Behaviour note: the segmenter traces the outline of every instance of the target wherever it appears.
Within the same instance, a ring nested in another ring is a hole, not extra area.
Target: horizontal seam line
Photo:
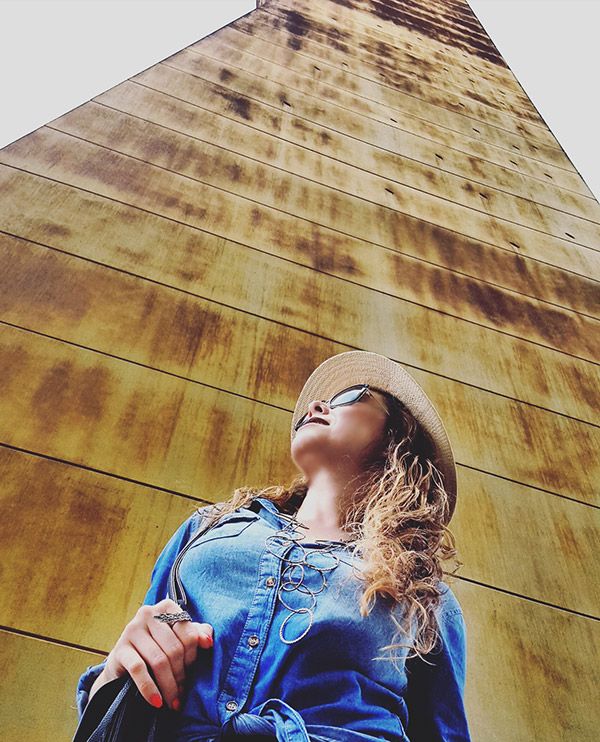
[[[338,227],[333,227],[319,223],[311,219],[262,202],[245,195],[241,195],[222,187],[200,180],[189,175],[170,170],[166,167],[149,162],[131,154],[127,154],[61,129],[45,125],[44,128],[57,132],[64,136],[72,138],[113,153],[120,157],[127,158],[146,165],[151,168],[155,168],[192,182],[198,183],[226,194],[263,207],[277,213],[280,213],[327,230],[358,240],[367,244],[375,245],[381,248],[398,252],[388,246],[350,233],[346,233]],[[479,243],[514,254],[508,248],[456,230],[450,227],[428,221],[424,219],[380,204],[376,204],[379,208],[386,209],[392,212],[400,214],[431,226]],[[559,242],[563,242],[568,246],[576,245],[586,251],[593,253],[600,252],[594,248],[583,244],[561,238],[554,235],[548,235]],[[596,279],[564,268],[553,263],[549,263],[528,255],[527,259],[535,260],[540,263],[551,266],[556,269],[574,274],[587,279],[596,281]],[[68,185],[73,184],[43,175],[7,163],[2,163],[0,158],[0,164],[41,177]],[[515,225],[521,229],[540,233],[536,229],[520,225]],[[88,189],[83,189],[98,196],[103,195]],[[493,219],[492,215],[483,212],[483,216]],[[159,212],[147,212],[160,216]],[[322,186],[335,190],[328,186]],[[186,222],[179,222],[186,225]],[[515,224],[510,222],[506,223]]]
[[[428,119],[421,117],[398,108],[398,111],[419,121],[423,121],[431,125],[448,131],[486,146],[495,147],[504,152],[512,152],[512,148],[494,143],[489,143],[484,140],[473,137],[466,133],[449,127],[437,122],[433,122]],[[566,172],[577,174],[576,172],[547,161],[519,153],[524,157],[545,165],[550,165]],[[197,56],[202,56],[209,59],[218,64],[225,64],[220,60],[208,54],[192,50],[191,48],[187,47],[180,51],[188,51],[193,53]],[[238,67],[230,63],[231,67],[264,82],[270,82],[270,81],[243,68]],[[182,52],[177,52],[159,63],[179,69],[175,63],[175,58]],[[288,87],[287,89],[297,92],[298,94],[312,98],[322,103],[324,102],[322,98],[294,88]],[[389,125],[366,114],[355,112],[354,116],[360,116],[370,121],[376,122],[389,127]],[[342,110],[349,110],[332,101],[327,100],[326,103]],[[492,128],[498,128],[486,123],[476,120],[480,125]],[[517,138],[520,136],[511,132],[505,132]],[[556,150],[565,154],[561,147]],[[251,97],[246,93],[235,91],[241,94]],[[529,144],[529,140],[524,137],[520,137],[523,139]],[[408,131],[400,127],[396,127],[402,131]],[[390,109],[394,111],[397,109]]]
[[[448,12],[448,7],[440,8],[441,15],[432,15],[427,7],[420,7],[418,11],[414,6],[405,6],[400,8],[397,3],[391,3],[392,11],[399,11],[405,17],[397,21],[386,17],[385,22],[391,22],[396,26],[400,25],[404,29],[441,44],[437,39],[433,39],[427,32],[419,28],[419,24],[425,24],[455,41],[458,48],[468,47],[468,53],[474,56],[481,52],[498,58],[502,63],[506,64],[499,49],[480,23],[475,22],[475,18]],[[373,16],[363,8],[353,9],[356,14],[353,19],[359,28],[358,35],[368,35],[361,30],[368,31],[372,26],[361,14],[369,14],[369,20]],[[326,14],[322,15],[315,14],[318,19],[324,23],[334,22]],[[313,8],[303,9],[305,13],[309,14]],[[288,10],[290,6],[283,4],[281,8]],[[449,46],[452,42],[444,42],[444,46]],[[490,62],[497,65],[499,62]]]
[[[144,369],[169,376],[189,383],[196,384],[234,395],[243,399],[257,402],[282,411],[292,413],[289,409],[278,405],[249,397],[178,373],[147,364],[132,358],[128,358],[81,343],[52,335],[39,330],[29,328],[0,319],[0,324],[58,342],[125,363],[130,363]],[[550,413],[592,428],[600,428],[599,424],[586,420],[524,400],[519,399],[460,380],[404,362],[404,366],[417,369],[485,393],[491,394]],[[248,315],[254,316],[265,321],[281,325],[302,333],[330,341],[348,348],[360,350],[361,348],[320,335],[297,328],[276,320],[270,320],[259,315],[202,297],[196,297],[211,303],[219,304]],[[139,280],[149,280],[140,277]]]
[[[271,204],[260,201],[247,195],[237,193],[226,188],[200,179],[187,174],[172,170],[164,166],[142,159],[141,157],[117,150],[100,143],[87,139],[82,136],[60,129],[46,125],[46,128],[55,131],[64,136],[72,138],[76,140],[84,142],[89,145],[103,149],[120,157],[127,158],[147,166],[150,168],[154,168],[194,183],[197,183],[207,188],[216,190],[238,199],[263,207],[276,213],[283,214],[294,219],[304,222],[317,227],[323,230],[328,230],[332,232],[340,234],[368,245],[374,246],[380,249],[387,250],[396,254],[403,254],[412,259],[419,260],[419,258],[410,255],[406,253],[402,253],[389,246],[373,240],[369,240],[364,237],[348,232],[343,231],[342,229],[318,222],[306,216],[287,211]],[[459,232],[449,227],[429,222],[424,219],[412,215],[375,202],[371,202],[367,200],[350,194],[350,197],[365,202],[394,213],[401,214],[410,219],[414,219],[421,223],[429,225],[435,228],[444,230],[452,234],[460,235],[466,239],[475,241],[481,244],[490,246],[490,247],[503,250],[512,254],[509,250],[493,243],[490,243],[476,237]],[[471,320],[446,312],[412,300],[403,298],[402,300],[407,301],[441,312],[465,321],[473,322],[479,324],[473,320]],[[330,186],[320,186],[345,195],[349,195],[345,192]],[[355,285],[364,286],[364,285],[350,279],[334,276]],[[500,287],[505,291],[526,296],[530,296],[505,287]],[[566,243],[569,244],[575,244],[579,247],[596,252],[593,248],[577,243]],[[573,271],[568,271],[588,280],[596,281],[596,279],[589,276],[584,276],[581,274],[577,274]],[[374,288],[371,290],[376,290],[383,294],[391,296],[396,296],[389,292]],[[486,284],[493,285],[491,283],[469,275],[472,279]],[[490,327],[490,329],[494,329],[505,334],[515,337],[521,337],[498,329]],[[576,310],[558,305],[566,311],[580,314]],[[287,173],[288,171],[281,170],[275,166],[271,166],[261,162],[267,167],[272,167],[276,170]],[[530,298],[542,302],[551,304],[551,303],[537,297],[529,297]],[[455,273],[460,274],[460,272],[442,266],[438,266],[444,269]],[[315,182],[302,176],[295,176],[310,183]],[[212,235],[227,239],[229,238],[210,232]],[[555,269],[564,270],[558,266],[551,264],[546,265],[552,265]],[[65,185],[71,185],[63,181],[54,181],[63,183]],[[438,265],[425,260],[421,262]],[[162,215],[157,212],[150,212],[158,216]],[[103,195],[92,191],[98,197]],[[541,343],[536,343],[545,347],[552,347],[546,346]],[[590,359],[581,358],[581,360],[589,360],[593,363]],[[480,325],[484,327],[489,327],[488,325]],[[40,175],[36,173],[30,173],[34,175]],[[522,227],[525,229],[531,229],[528,227]],[[154,125],[161,126],[159,123]],[[31,171],[24,170],[26,173]],[[552,348],[554,351],[559,349]],[[325,275],[334,275],[328,273]],[[246,158],[251,160],[254,158]],[[461,274],[467,276],[469,274]],[[537,341],[527,340],[531,342]],[[578,358],[580,356],[572,356]],[[586,313],[580,313],[583,315]]]
[[[84,645],[55,638],[42,634],[4,625],[0,625],[0,630],[19,635],[44,641],[53,644],[88,652],[99,654],[107,656],[109,652]]]
[[[329,154],[321,153],[311,147],[307,146],[295,141],[280,136],[273,132],[269,132],[259,128],[246,121],[242,121],[236,118],[229,116],[224,112],[220,112],[203,106],[196,102],[185,99],[159,88],[154,87],[146,82],[134,79],[130,79],[126,81],[132,84],[154,92],[160,95],[209,113],[214,116],[221,117],[236,124],[260,133],[263,135],[297,148],[302,149],[356,170],[360,172],[365,172],[378,177],[392,181],[416,190],[422,190],[406,184],[404,184],[390,176],[384,176],[378,173],[374,173],[361,167]],[[413,163],[414,162],[431,170],[446,174],[459,179],[482,186],[496,192],[512,197],[518,198],[538,206],[544,206],[556,212],[578,218],[596,225],[600,225],[600,220],[598,223],[594,220],[576,213],[563,210],[546,202],[537,202],[531,198],[509,190],[506,190],[488,182],[472,179],[460,173],[440,167],[415,158],[409,155],[391,151],[379,146],[363,140],[358,140],[350,135],[330,129],[338,134],[338,136],[362,142],[367,147],[385,152]],[[515,170],[510,170],[510,172],[515,174],[526,180],[530,179],[535,181],[532,185],[535,187],[538,183],[556,190],[561,191],[573,196],[595,202],[595,198],[589,197],[556,184],[550,184],[543,180],[531,175],[521,173]],[[104,94],[102,94],[89,101],[124,113],[128,113],[112,105],[106,103],[101,99]],[[478,158],[482,162],[493,167],[501,168],[502,166],[492,162]],[[215,87],[222,87],[222,86],[202,78],[197,78]],[[157,123],[135,114],[127,114],[151,123]],[[183,132],[161,124],[157,124],[173,131],[177,131],[183,135]],[[270,104],[252,99],[260,105],[271,107]],[[241,156],[248,157],[264,164],[269,164],[245,154]],[[191,74],[177,68],[169,67],[176,70],[182,74]],[[437,197],[437,194],[432,194],[426,191],[422,191]],[[326,128],[331,128],[321,124],[317,124]],[[299,116],[297,117],[303,120],[308,120]],[[489,212],[481,212],[488,216]],[[459,202],[448,200],[456,204]],[[205,142],[196,136],[195,138]],[[455,153],[459,150],[451,150]],[[235,150],[228,149],[233,153]],[[415,134],[416,137],[421,138],[420,136]],[[286,172],[290,171],[280,168]],[[193,135],[185,134],[188,137]],[[445,144],[443,148],[448,148]],[[441,199],[446,197],[439,196]]]
[[[397,127],[389,127],[395,130],[407,133],[417,138],[421,139],[429,145],[438,145],[456,153],[470,157],[474,157],[478,160],[492,166],[506,169],[526,179],[530,178],[541,183],[548,184],[548,182],[541,177],[515,170],[504,165],[439,141],[434,140],[420,134]],[[177,72],[195,77],[210,85],[221,87],[229,92],[238,94],[262,106],[272,108],[279,113],[283,112],[279,108],[268,102],[252,96],[247,93],[237,91],[222,86],[197,74],[168,63],[168,60],[172,60],[176,55],[172,55],[168,58],[152,66],[155,67],[159,64],[170,69],[176,70]],[[496,149],[504,153],[508,153],[514,156],[522,158],[547,167],[556,169],[580,179],[579,173],[575,170],[567,170],[551,163],[543,162],[530,157],[522,153],[516,154],[510,149],[505,149],[478,139],[471,138],[476,142],[492,149]],[[294,116],[302,120],[317,124],[317,125],[335,132],[339,135],[362,143],[374,148],[397,155],[396,151],[387,149],[367,140],[363,140],[345,132],[342,132],[326,124],[317,122],[296,113]],[[553,183],[554,186],[574,195],[596,202],[595,196],[580,193],[577,191]],[[129,81],[135,83],[154,89],[149,85],[136,79],[144,73],[139,73],[129,78]],[[172,96],[180,100],[184,100],[176,96]],[[188,101],[192,105],[199,105]],[[444,172],[453,172],[451,171],[441,170]],[[388,125],[380,122],[383,125]],[[465,138],[470,138],[465,135]]]
[[[432,307],[408,298],[402,298],[381,289],[367,287],[355,281],[305,265],[284,257],[274,256],[250,245],[245,244],[200,228],[185,222],[150,211],[141,208],[116,199],[107,199],[130,207],[135,208],[144,213],[148,213],[158,218],[163,218],[186,227],[223,239],[227,240],[263,255],[268,255],[308,270],[312,270],[335,279],[343,281],[368,291],[372,291],[399,301],[405,302],[456,320],[468,323],[491,332],[496,332],[504,336],[510,337],[519,341],[533,345],[595,366],[600,366],[600,362],[578,356],[567,351],[552,347],[531,339],[509,333],[504,330],[479,323],[473,320],[455,315],[438,308]],[[13,168],[66,186],[77,187],[71,184],[27,171],[20,168]],[[76,187],[99,198],[107,198],[107,197],[84,188]],[[392,249],[373,243],[369,243],[385,249]]]
[[[531,197],[512,192],[488,183],[470,178],[463,174],[442,168],[437,165],[433,165],[400,152],[393,152],[394,156],[425,166],[429,169],[449,174],[451,177],[458,178],[470,183],[476,183],[490,189],[490,190],[520,199],[529,203],[561,214],[565,214],[577,219],[581,219],[582,221],[591,223],[600,227],[600,222],[592,218],[560,208],[548,203],[536,201]],[[243,122],[231,117],[225,116],[223,114],[201,106],[193,102],[168,93],[162,90],[158,90],[147,84],[130,78],[129,82],[140,85],[149,89],[154,90],[159,93],[201,109],[206,110],[216,116],[222,116],[237,123],[242,126],[247,126],[257,131],[261,131],[265,136],[275,136],[271,132],[265,131],[256,127],[250,127],[247,122]],[[417,187],[402,182],[390,177],[390,179],[406,187],[414,189],[435,197],[440,198],[455,204],[469,208],[487,215],[491,214],[490,213],[462,203],[455,201],[448,197],[435,193],[435,194]],[[556,184],[547,182],[539,178],[535,178],[516,171],[510,170],[510,172],[514,172],[523,178],[530,177],[536,181],[549,187],[557,189],[579,197],[594,201],[594,199]],[[296,113],[294,115],[303,120],[310,121],[326,128],[329,128],[334,131],[340,136],[355,139],[362,142],[366,145],[371,147],[392,153],[392,151],[373,144],[366,140],[359,139],[336,129],[333,129],[327,125],[316,122]],[[223,87],[216,83],[193,73],[171,65],[164,62],[164,66],[170,67],[171,69],[175,69],[184,74],[189,74],[198,78],[210,85],[217,87]],[[412,136],[425,139],[432,144],[438,144],[427,138],[398,126],[398,131],[404,131]],[[293,146],[300,147],[307,150],[312,151],[309,147],[305,147],[293,141],[280,137],[275,137],[280,140],[284,141]],[[357,166],[354,166],[349,163],[345,163],[347,165],[379,177],[389,177],[387,176],[382,176],[378,173],[366,170]],[[333,101],[327,100],[327,104],[335,105],[341,109],[348,112],[353,113],[352,109],[339,105]],[[244,94],[245,96],[262,105],[273,107],[268,103]],[[115,108],[104,103],[100,99],[101,95],[94,98],[93,102]],[[385,126],[389,126],[389,124],[379,119],[374,119],[368,116],[364,116]],[[477,158],[484,162],[492,164],[497,167],[501,167],[499,164],[493,163],[482,158]],[[544,230],[538,229],[540,232],[554,236],[551,232],[544,232]],[[131,113],[123,112],[135,116],[144,120],[149,120]],[[446,145],[442,145],[454,151],[460,151]],[[514,222],[511,220],[506,220],[516,224],[521,224],[521,222]],[[298,90],[302,95],[306,94],[303,90]],[[196,53],[192,47],[189,51]],[[330,157],[326,154],[322,154],[323,157]],[[507,219],[504,217],[498,216],[499,219]],[[290,89],[297,90],[295,87]],[[531,227],[533,230],[538,228]],[[235,68],[239,70],[244,68]],[[333,160],[338,158],[329,158]],[[365,115],[363,114],[354,114],[357,115]],[[524,224],[521,226],[529,226]],[[391,127],[395,129],[397,127]],[[336,160],[341,162],[341,160]]]
[[[466,68],[472,69],[474,72],[478,69],[472,62],[458,59],[458,54],[439,42],[435,42],[430,45],[431,39],[417,31],[416,33],[426,40],[427,44],[426,48],[431,51],[440,55],[448,64],[458,62],[464,64]],[[507,75],[502,75],[501,73],[512,72],[498,51],[497,56],[502,61],[502,65],[478,57],[478,60],[484,64],[484,70],[488,67],[493,68],[490,72],[499,72],[499,78],[506,79]],[[398,41],[393,34],[382,28],[377,31],[379,37],[382,37],[389,44],[393,44]],[[282,17],[268,11],[267,6],[259,8],[281,22],[285,22]],[[353,32],[354,36],[368,37],[368,34],[363,31]],[[325,46],[324,42],[320,40],[310,39],[309,42]],[[268,21],[261,16],[259,20],[263,24],[273,28]],[[352,46],[360,48],[361,40],[357,42],[351,42]],[[326,32],[318,31],[314,31],[321,36],[327,36]],[[362,26],[363,29],[368,27],[359,21],[358,25]],[[321,16],[317,16],[319,22],[326,19]],[[288,11],[293,10],[288,6],[283,6]],[[405,45],[410,43],[403,39],[402,41]],[[479,56],[473,52],[470,52],[471,56]],[[404,30],[411,32],[405,25]],[[302,9],[306,13],[307,9]],[[280,30],[278,27],[274,30]]]
[[[570,608],[537,598],[503,588],[460,575],[456,574],[452,576],[456,579],[482,587],[483,587],[516,597],[526,601],[552,608],[567,613],[595,621],[600,621],[600,617]],[[469,614],[463,614],[468,617]]]
[[[156,484],[151,483],[129,477],[124,474],[119,474],[102,469],[80,462],[72,461],[65,458],[25,448],[5,442],[0,441],[0,447],[18,452],[27,455],[33,456],[68,466],[70,466],[131,484],[191,501],[190,503],[197,503],[214,504],[199,497]]]
[[[365,196],[361,196],[351,193],[340,188],[317,180],[310,176],[293,172],[280,166],[237,151],[226,146],[212,142],[152,120],[127,111],[123,111],[113,105],[106,104],[99,100],[92,99],[89,103],[101,106],[109,110],[115,111],[125,116],[136,119],[194,141],[200,142],[208,146],[231,154],[235,154],[251,162],[259,164],[290,176],[291,178],[317,185],[324,189],[343,194],[353,199],[398,213],[404,216],[422,221],[444,229],[454,230],[432,222],[428,222],[422,218],[388,205],[379,201],[373,201]],[[412,185],[371,172],[370,175],[385,182],[392,182],[403,188],[418,194],[424,194],[434,199],[438,199],[459,209],[466,209],[484,217],[493,219],[537,232],[565,242],[569,245],[573,244],[589,250],[600,251],[593,247],[571,240],[566,240],[562,237],[551,232],[547,232],[537,227],[515,221],[506,217],[483,210],[471,205],[456,201],[446,196],[431,192],[417,186]],[[144,163],[158,167],[172,173],[185,177],[243,198],[249,197],[188,175],[177,170],[173,170],[136,156],[86,138],[78,134],[73,134],[67,129],[47,124],[46,128],[77,138],[89,143],[106,148],[110,151],[130,157]],[[585,229],[587,225],[593,225],[600,228],[600,223],[590,219],[545,205],[515,194],[507,194],[510,199],[511,195],[516,199],[522,200],[538,208],[546,209],[551,212],[548,216],[552,217],[552,213],[565,214],[575,220],[581,220],[584,224],[580,225],[576,224],[575,229],[580,228]],[[367,171],[340,160],[336,160],[347,167],[363,172]],[[281,210],[287,214],[308,220],[307,217]],[[337,229],[317,222],[312,222],[328,229]],[[453,175],[470,183],[475,181],[471,181],[463,176]],[[278,208],[261,201],[260,203],[269,208]],[[293,146],[298,146],[288,140],[282,140]],[[315,151],[305,147],[306,151]],[[494,187],[485,186],[494,191]],[[471,239],[482,241],[472,236]],[[365,241],[364,237],[356,237]],[[187,102],[178,98],[173,99]],[[161,95],[161,91],[156,91]]]
[[[389,127],[395,131],[404,132],[421,139],[429,145],[439,145],[454,152],[458,153],[462,156],[473,157],[492,166],[501,168],[505,167],[509,170],[525,178],[531,178],[542,183],[548,183],[543,178],[534,176],[528,174],[524,174],[518,170],[513,170],[504,165],[443,143],[413,132],[397,127],[390,127],[386,123],[373,119],[367,119],[370,121],[376,121],[382,126]],[[199,74],[178,66],[172,63],[170,65],[167,61],[163,61],[157,64],[203,81],[208,84],[221,87],[231,93],[242,96],[247,99],[264,107],[271,108],[280,113],[284,113],[281,109],[266,101],[252,96],[247,93],[224,87],[219,85],[213,81],[202,77]],[[361,139],[353,135],[335,128],[328,124],[323,123],[307,117],[298,113],[294,113],[293,116],[301,120],[309,122],[323,128],[334,132],[339,136],[343,136],[382,151],[398,156],[398,152],[376,144],[369,140]],[[555,186],[557,187],[581,197],[595,201],[594,197],[586,196],[563,186]],[[500,148],[495,145],[486,143],[481,140],[473,140],[479,143],[482,143],[489,147],[498,149],[502,152],[514,154],[511,150]],[[150,86],[134,78],[140,77],[143,73],[129,78],[129,81],[153,89],[155,89]],[[539,163],[540,161],[534,160],[521,153],[517,156]],[[580,177],[577,171],[564,171],[576,177]],[[557,166],[550,163],[543,163],[544,165],[563,170]],[[189,101],[173,96],[172,97],[194,105],[198,105]],[[441,170],[448,173],[455,174],[451,171]]]
[[[490,126],[527,139],[527,137],[509,129],[505,129],[497,124],[492,124],[484,119],[474,118],[439,103],[435,103],[427,98],[416,95],[393,85],[387,85],[383,80],[376,83],[390,88],[419,102],[432,106],[437,107],[451,114],[462,116],[470,120],[486,126]],[[442,89],[430,84],[433,89],[439,92],[440,95],[453,95],[459,98],[467,100],[477,106],[484,106],[502,115],[512,118],[516,118],[517,114],[511,114],[504,109],[486,104],[464,95],[454,92]],[[247,54],[275,66],[285,68],[278,62],[261,56],[245,49],[239,49],[242,53]],[[370,102],[387,107],[387,105],[376,100],[360,94],[349,91],[345,88],[339,88],[344,92]],[[196,51],[202,47],[200,46],[203,40],[202,38],[198,42],[185,48],[200,55],[204,55],[203,51]],[[544,131],[549,130],[546,125],[543,126],[527,119],[527,124],[536,125]],[[310,80],[313,79],[307,74],[294,69],[293,72],[301,77],[305,77]],[[394,71],[391,73],[402,78],[409,79],[408,75]],[[328,100],[328,101],[346,110],[350,110],[336,102]],[[390,109],[393,110],[401,110],[408,115],[416,116],[403,109]],[[330,83],[322,82],[321,84],[329,87],[333,87]],[[224,40],[223,42],[224,46],[234,48]],[[216,61],[221,61],[209,54],[205,55],[212,59],[216,59]],[[553,145],[547,145],[543,143],[546,146],[556,149]],[[419,82],[420,85],[426,85],[429,83],[423,83]],[[562,148],[557,148],[562,152]]]
[[[88,471],[113,479],[119,480],[145,488],[155,490],[170,495],[176,496],[194,503],[203,503],[207,505],[215,504],[195,496],[156,484],[136,479],[71,460],[18,446],[4,442],[0,442],[0,448],[16,451],[25,455],[37,457],[46,460]],[[569,497],[554,491],[543,489],[534,485],[516,480],[511,480],[504,476],[464,464],[457,461],[456,465],[487,476],[512,482],[522,487],[535,490],[551,497],[556,497],[582,507],[598,510],[600,507],[588,502]],[[223,392],[241,396],[235,393],[213,387]],[[256,401],[257,404],[263,404],[267,406],[273,406],[266,402]]]
[[[272,45],[285,50],[290,48],[271,40],[268,40],[259,35],[249,33],[246,29],[236,26],[235,21],[228,27],[233,31],[240,34],[244,34],[256,39],[260,42]],[[305,57],[308,60],[321,62],[326,65],[335,69],[333,63],[329,60],[325,60],[320,57],[316,57],[309,53],[304,49],[293,50],[297,56]],[[528,96],[518,91],[511,88],[508,93],[517,106],[519,98],[525,98],[533,106],[533,111],[540,115]],[[355,71],[346,70],[347,73],[364,80],[371,82],[379,82],[379,81]],[[368,68],[373,68],[373,75],[375,75],[375,65],[366,60],[361,59],[362,64]],[[450,81],[451,88],[457,87],[460,83],[455,80],[453,75]],[[410,79],[410,75],[403,65],[401,69],[405,70],[404,76]],[[428,84],[427,80],[422,76],[418,77],[424,84]],[[414,52],[412,52],[403,47],[403,53],[410,54]],[[439,63],[434,63],[441,68],[446,63]],[[381,84],[392,89],[392,87],[381,81]],[[199,43],[199,40],[190,45],[190,48]],[[396,70],[386,67],[394,74],[396,74]],[[436,88],[436,90],[444,91],[444,88]],[[435,72],[440,73],[444,70],[440,69]],[[509,85],[512,81],[505,81]],[[310,42],[318,44],[320,42]]]
[[[555,150],[564,154],[564,151],[560,145],[554,145],[540,139],[529,139],[524,135],[502,127],[497,125],[491,124],[482,120],[468,116],[444,107],[438,104],[433,104],[420,98],[416,96],[412,96],[408,93],[404,93],[422,102],[427,102],[431,105],[435,106],[443,110],[456,115],[457,116],[463,116],[471,121],[475,121],[490,127],[514,136],[519,137],[523,139],[528,142],[533,141],[534,144],[538,144],[551,149]],[[546,124],[545,128],[539,125],[537,126],[543,131],[550,131],[555,141],[556,139]],[[320,41],[316,41],[313,39],[308,39],[313,43],[324,45]],[[280,17],[270,12],[271,17],[279,18]],[[273,30],[277,31],[281,31],[283,29],[274,27]],[[395,90],[398,90],[391,86],[387,86]],[[202,40],[199,40],[196,44],[197,44]],[[358,44],[354,44],[354,46],[358,46]],[[453,128],[449,130],[454,131]],[[442,127],[443,128],[450,128],[448,127]],[[368,62],[365,64],[369,64]]]

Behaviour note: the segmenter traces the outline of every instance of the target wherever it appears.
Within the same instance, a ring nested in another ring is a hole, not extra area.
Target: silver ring
[[[154,618],[162,622],[168,623],[170,626],[180,621],[192,621],[192,618],[188,612],[184,610],[179,613],[162,613],[154,616]]]

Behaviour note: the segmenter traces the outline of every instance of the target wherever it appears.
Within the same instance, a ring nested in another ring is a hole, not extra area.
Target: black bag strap
[[[206,515],[204,515],[199,528],[191,537],[175,559],[169,574],[168,587],[168,597],[178,604],[182,610],[186,610],[187,601],[187,597],[179,576],[179,570],[182,559],[195,542],[205,534],[215,523],[210,523],[210,518]],[[208,520],[208,524],[204,522]]]

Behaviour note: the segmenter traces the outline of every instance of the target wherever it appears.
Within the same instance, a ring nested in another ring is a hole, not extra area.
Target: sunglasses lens
[[[348,404],[356,401],[360,397],[363,392],[363,387],[356,388],[345,390],[335,395],[331,400],[331,406],[338,405]]]

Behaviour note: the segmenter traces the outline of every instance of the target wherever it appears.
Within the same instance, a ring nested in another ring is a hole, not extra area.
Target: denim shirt
[[[396,667],[380,649],[391,641],[395,629],[390,616],[390,604],[379,597],[367,618],[360,615],[358,602],[362,584],[355,575],[362,561],[351,545],[333,541],[301,542],[290,540],[291,522],[269,499],[257,497],[250,506],[236,509],[198,538],[181,559],[179,573],[187,598],[186,607],[194,621],[210,623],[214,630],[214,646],[209,650],[199,649],[196,663],[187,670],[187,688],[179,715],[175,742],[213,742],[224,737],[265,737],[285,742],[363,741],[387,740],[391,742],[471,742],[463,701],[466,665],[465,624],[460,606],[449,586],[442,582],[443,596],[437,615],[442,644],[427,656],[427,663],[417,657],[406,660],[407,649],[397,650]],[[156,561],[144,604],[154,604],[166,597],[171,565],[201,523],[208,505],[190,516],[171,537]],[[90,688],[106,661],[86,668],[79,680],[75,697],[80,718],[87,702]]]

